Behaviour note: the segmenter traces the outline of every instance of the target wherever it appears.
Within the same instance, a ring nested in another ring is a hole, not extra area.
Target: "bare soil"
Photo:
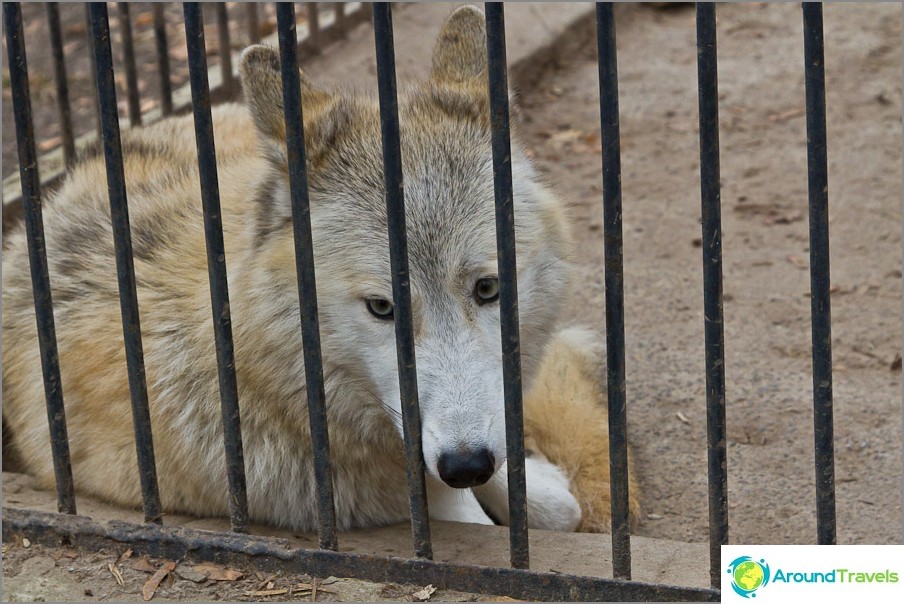
[[[719,4],[720,103],[730,536],[731,543],[814,543],[816,534],[810,351],[806,144],[801,16],[799,4]],[[645,515],[636,530],[639,535],[699,543],[708,540],[701,240],[694,14],[689,6],[659,10],[640,5],[617,5],[623,179],[628,422]],[[902,375],[900,355],[902,338],[902,91],[901,68],[902,9],[900,3],[825,5],[837,501],[839,543],[897,543],[902,539]],[[603,260],[598,90],[595,42],[588,37],[576,52],[545,74],[534,89],[522,91],[523,138],[557,192],[572,205],[576,225],[578,282],[568,318],[604,329]],[[120,559],[123,552],[85,553],[23,546],[22,541],[3,545],[4,599],[138,599],[149,574]],[[154,599],[287,599],[288,595],[247,595],[268,587],[265,578],[243,568],[244,578],[231,582],[184,579],[176,568],[162,584]],[[423,586],[399,586],[340,581],[324,586],[320,599],[408,599]],[[311,582],[308,576],[273,578],[274,590]],[[7,171],[12,131],[3,127],[4,175]],[[437,592],[430,599],[475,599],[474,595]],[[121,586],[108,566],[112,563],[122,570]],[[312,595],[299,591],[293,597],[310,600]],[[347,583],[359,592],[339,592]]]
[[[801,11],[798,4],[720,4],[718,10],[724,296],[730,535],[731,543],[812,543],[816,542],[811,359],[806,131]],[[627,408],[629,439],[634,448],[645,517],[636,533],[685,541],[708,540],[706,437],[698,123],[694,10],[690,7],[666,10],[620,5],[617,12],[625,273]],[[834,378],[838,543],[895,543],[902,538],[901,226],[902,222],[901,5],[826,3],[825,19]],[[580,276],[571,316],[604,329],[602,210],[596,49],[589,45],[523,98],[527,139],[558,192],[572,203],[577,224]]]

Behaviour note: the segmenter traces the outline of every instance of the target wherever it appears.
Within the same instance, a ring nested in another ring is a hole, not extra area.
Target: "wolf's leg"
[[[581,509],[575,497],[570,493],[568,480],[560,468],[539,455],[525,460],[527,491],[528,523],[529,528],[570,532],[575,530],[581,521]],[[487,484],[474,489],[477,499],[489,512],[503,524],[509,524],[507,466],[504,462]]]
[[[450,487],[432,478],[427,477],[427,487],[429,514],[431,518],[438,520],[492,525],[494,523],[484,511],[471,489],[460,489]]]

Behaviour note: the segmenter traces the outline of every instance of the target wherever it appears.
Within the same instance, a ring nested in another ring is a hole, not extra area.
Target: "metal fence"
[[[629,527],[618,80],[612,3],[597,3],[603,174],[608,403],[609,406],[613,579],[529,571],[505,30],[502,3],[486,3],[488,54],[508,458],[511,569],[433,562],[421,448],[416,363],[412,328],[391,5],[377,2],[373,6],[399,379],[402,402],[414,558],[398,558],[338,552],[316,298],[302,293],[315,291],[294,4],[277,4],[279,43],[308,402],[318,489],[320,550],[287,549],[279,540],[240,534],[247,530],[247,503],[203,27],[199,3],[184,5],[212,305],[217,350],[232,534],[162,526],[142,352],[106,3],[95,3],[88,8],[144,511],[147,524],[102,524],[77,516],[41,223],[41,184],[32,129],[28,77],[19,3],[4,3],[25,216],[60,515],[3,508],[3,536],[66,537],[85,548],[128,542],[138,552],[173,558],[252,561],[256,566],[315,574],[425,583],[468,590],[548,600],[716,600],[720,597],[720,545],[728,543],[726,431],[715,4],[697,3],[710,548],[710,590],[632,581]],[[825,90],[821,3],[804,3],[818,544],[835,543]],[[119,16],[128,20],[128,7]]]

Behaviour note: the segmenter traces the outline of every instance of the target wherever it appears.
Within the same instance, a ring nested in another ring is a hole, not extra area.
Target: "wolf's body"
[[[492,180],[484,69],[472,46],[483,34],[479,12],[457,10],[440,35],[431,78],[400,100],[412,291],[430,511],[438,519],[491,523],[478,501],[498,519],[506,519],[498,305],[474,297],[476,282],[496,276]],[[373,315],[374,301],[391,300],[378,110],[374,100],[315,90],[305,80],[303,90],[313,229],[336,509],[340,529],[404,521],[408,513],[392,323]],[[253,520],[308,530],[316,526],[316,498],[306,400],[278,71],[273,51],[256,46],[243,55],[242,76],[248,106],[220,105],[213,113],[250,513]],[[161,500],[165,511],[219,516],[228,513],[219,396],[195,144],[190,116],[123,133],[123,145],[147,380]],[[540,370],[525,402],[528,443],[539,451],[526,464],[531,526],[571,531],[579,524],[595,530],[608,516],[608,442],[599,386],[599,358],[571,331],[551,340],[566,285],[569,244],[563,209],[541,185],[518,147],[513,150],[523,365],[527,385]],[[44,224],[76,491],[132,507],[141,503],[103,160],[89,157],[79,163],[44,208]],[[24,231],[19,226],[8,235],[3,261],[3,416],[19,459],[44,487],[52,488],[53,474]],[[488,451],[495,475],[471,492],[444,485],[440,459],[451,451],[465,457],[476,450]],[[594,450],[569,448],[577,428]],[[568,367],[576,367],[573,381],[560,379]],[[550,426],[551,416],[577,420]]]

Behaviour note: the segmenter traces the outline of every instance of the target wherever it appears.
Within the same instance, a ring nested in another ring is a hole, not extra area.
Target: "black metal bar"
[[[103,134],[103,146],[109,194],[126,357],[145,521],[161,523],[161,513],[151,428],[133,259],[120,133],[107,6],[105,2],[89,3],[98,96]]]
[[[63,38],[60,23],[58,2],[47,3],[47,15],[54,69],[54,76],[58,109],[60,122],[60,129],[64,162],[68,167],[75,159],[75,149],[71,117],[71,111],[68,94],[68,87],[63,46]]]
[[[713,588],[721,585],[721,545],[728,544],[728,521],[724,341],[722,278],[719,141],[716,11],[714,2],[696,4],[701,174],[702,239],[707,417],[710,548],[710,578]]]
[[[529,568],[528,528],[524,450],[523,411],[515,238],[514,207],[512,185],[509,105],[503,4],[499,2],[486,2],[486,15],[489,86],[497,244],[502,358],[507,452],[508,490],[510,525],[510,555],[512,568]]]
[[[822,3],[803,2],[808,160],[810,261],[815,453],[817,525],[818,544],[836,544],[832,366],[830,283],[827,156],[824,51]]]
[[[99,101],[99,97],[96,85],[97,79],[96,66],[94,62],[95,53],[91,22],[90,3],[84,3],[87,38],[87,44],[89,55],[89,62],[90,78],[91,84],[94,88],[94,93],[92,97],[95,110],[96,122],[96,134],[99,141],[103,136]]]
[[[249,40],[249,44],[255,44],[259,43],[261,39],[259,25],[257,2],[249,2],[245,4],[246,10],[246,20],[247,32]]]
[[[130,8],[128,2],[119,1],[117,5],[120,27],[122,35],[123,53],[123,64],[126,77],[128,116],[132,127],[141,124],[140,98],[137,79],[137,74],[130,16]]]
[[[319,17],[319,10],[318,3],[314,2],[307,3],[308,24],[308,28],[309,35],[308,42],[311,48],[315,53],[319,53],[321,51],[320,44],[321,38],[320,33],[321,33]]]
[[[229,494],[230,519],[233,531],[246,532],[248,523],[248,510],[241,427],[227,278],[227,274],[217,173],[216,156],[209,87],[203,21],[200,4],[196,3],[183,3],[185,29],[202,201],[212,309],[217,359]]]
[[[233,74],[232,68],[231,45],[227,7],[225,2],[216,2],[215,6],[217,19],[218,45],[222,78],[222,90],[227,96],[232,94],[235,90],[235,80]]]
[[[52,300],[45,246],[40,183],[35,146],[26,55],[20,4],[16,2],[4,2],[3,7],[7,44],[8,63],[15,124],[26,233],[43,378],[57,495],[57,508],[61,513],[76,514],[76,504],[58,356]]]
[[[718,601],[721,593],[716,590],[622,581],[552,572],[542,572],[343,552],[297,548],[284,539],[231,533],[220,533],[184,527],[152,527],[120,522],[101,523],[86,517],[58,515],[3,507],[3,541],[12,540],[14,535],[25,536],[35,543],[58,545],[61,539],[68,539],[77,547],[85,549],[115,551],[127,544],[135,554],[174,560],[211,561],[240,565],[251,564],[260,570],[293,574],[305,573],[314,576],[341,576],[373,581],[417,584],[432,584],[440,588],[495,594],[536,601]]]
[[[172,92],[172,86],[170,78],[170,70],[165,16],[163,3],[153,3],[154,32],[156,49],[158,61],[158,68],[160,83],[160,99],[162,116],[166,117],[173,112]],[[254,7],[254,2],[249,5]]]
[[[393,293],[396,343],[397,351],[406,463],[415,554],[420,558],[432,559],[432,554],[422,444],[408,265],[407,241],[401,156],[391,7],[388,2],[373,3],[373,10],[385,183]]]
[[[299,299],[300,306],[309,421],[311,432],[318,500],[319,540],[322,549],[338,550],[326,406],[322,361],[312,237],[304,140],[303,113],[300,93],[295,8],[293,3],[276,3],[283,88],[283,98],[286,128],[287,154],[291,196]]]
[[[334,26],[343,27],[346,21],[346,16],[344,12],[344,2],[334,2],[333,4],[335,13]]]
[[[616,38],[612,3],[596,3],[602,154],[604,223],[605,291],[607,354],[607,381],[609,422],[613,568],[615,578],[628,580],[631,576],[630,532],[628,522],[628,472],[626,404],[623,249],[620,147]]]

